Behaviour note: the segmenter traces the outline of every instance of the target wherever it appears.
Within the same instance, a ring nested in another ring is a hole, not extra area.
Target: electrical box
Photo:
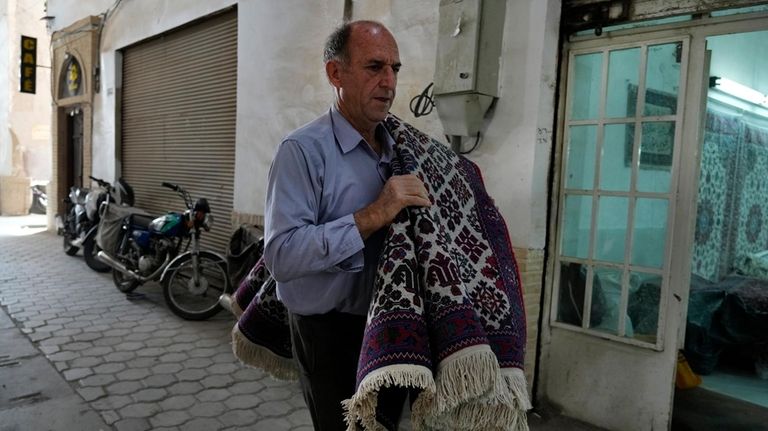
[[[447,135],[474,136],[480,128],[484,115],[494,98],[498,96],[498,82],[502,41],[506,4],[506,0],[441,0],[439,6],[439,19],[437,57],[434,80],[434,96],[439,115]]]

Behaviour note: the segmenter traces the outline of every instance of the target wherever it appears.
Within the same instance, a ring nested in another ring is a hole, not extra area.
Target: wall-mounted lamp
[[[46,15],[39,19],[46,22],[46,27],[49,31],[51,29],[53,21],[56,18],[53,16]]]
[[[764,94],[759,91],[747,86],[723,77],[713,76],[709,78],[709,86],[729,95],[753,104],[768,107],[768,95]]]

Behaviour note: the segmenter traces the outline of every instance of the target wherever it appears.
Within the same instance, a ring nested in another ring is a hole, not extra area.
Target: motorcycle
[[[36,184],[31,186],[32,196],[32,202],[30,206],[29,213],[32,214],[46,214],[47,210],[48,201],[48,197],[46,193],[45,186],[40,184]]]
[[[210,251],[200,250],[199,243],[202,230],[209,231],[213,220],[208,202],[203,197],[193,201],[190,194],[180,186],[165,182],[161,185],[178,193],[183,199],[187,209],[183,212],[171,212],[156,218],[139,214],[130,214],[121,220],[121,228],[117,230],[116,247],[109,253],[103,250],[97,253],[98,259],[112,267],[114,283],[120,292],[129,293],[148,281],[159,281],[162,286],[165,300],[173,313],[187,320],[205,320],[216,314],[222,309],[218,301],[219,295],[231,292],[226,259],[218,254]],[[186,246],[182,246],[186,239]]]
[[[96,254],[100,249],[95,242],[99,221],[99,206],[104,202],[114,202],[120,205],[132,206],[134,201],[134,194],[132,188],[121,177],[113,186],[101,179],[89,175],[90,179],[97,183],[98,187],[91,189],[79,187],[72,187],[67,198],[64,200],[66,207],[65,217],[56,216],[58,234],[62,235],[64,252],[72,257],[82,247],[85,261],[88,267],[98,272],[108,272],[111,268],[96,259]]]

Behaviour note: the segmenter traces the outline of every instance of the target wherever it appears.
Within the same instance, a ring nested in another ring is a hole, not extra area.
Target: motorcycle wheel
[[[72,245],[71,242],[74,236],[76,231],[74,210],[73,208],[69,208],[66,215],[62,218],[63,224],[62,234],[63,238],[63,249],[66,255],[73,256],[78,252],[79,247]]]
[[[86,237],[83,244],[83,252],[85,261],[88,267],[97,272],[107,272],[111,270],[111,267],[97,259],[96,255],[101,249],[96,243],[95,238],[97,231],[93,229]]]
[[[71,244],[70,239],[66,231],[65,231],[63,235],[63,249],[66,255],[72,256],[76,255],[79,248]]]
[[[118,290],[124,293],[129,293],[136,289],[139,285],[139,281],[132,278],[128,276],[117,270],[113,270],[112,273],[113,277],[113,281]]]
[[[163,285],[163,289],[166,302],[173,313],[187,320],[204,320],[213,316],[223,309],[217,301],[222,293],[230,293],[230,287],[227,272],[226,264],[214,255],[204,251],[199,254],[198,264],[200,277],[198,286],[193,283],[193,266],[192,255],[183,255],[168,275]]]
[[[118,290],[124,293],[129,293],[136,289],[140,285],[139,281],[122,273],[121,271],[115,269],[112,271],[113,281]],[[124,254],[121,249],[123,245],[123,238],[126,232],[122,231],[118,237],[117,246],[115,251],[115,255],[119,261],[125,265],[130,269],[135,266]],[[125,246],[129,248],[129,245]]]

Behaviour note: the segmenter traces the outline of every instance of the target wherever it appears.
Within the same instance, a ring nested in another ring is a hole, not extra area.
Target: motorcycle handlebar
[[[184,200],[186,205],[188,209],[191,209],[193,204],[192,199],[189,193],[183,188],[181,186],[166,182],[161,182],[163,187],[169,188],[178,193],[179,193]]]
[[[104,187],[110,188],[111,186],[109,183],[103,180],[90,175],[89,174],[89,178],[97,183],[99,186]]]
[[[162,186],[173,190],[176,191],[178,191],[179,187],[176,185],[166,182],[162,182]]]

